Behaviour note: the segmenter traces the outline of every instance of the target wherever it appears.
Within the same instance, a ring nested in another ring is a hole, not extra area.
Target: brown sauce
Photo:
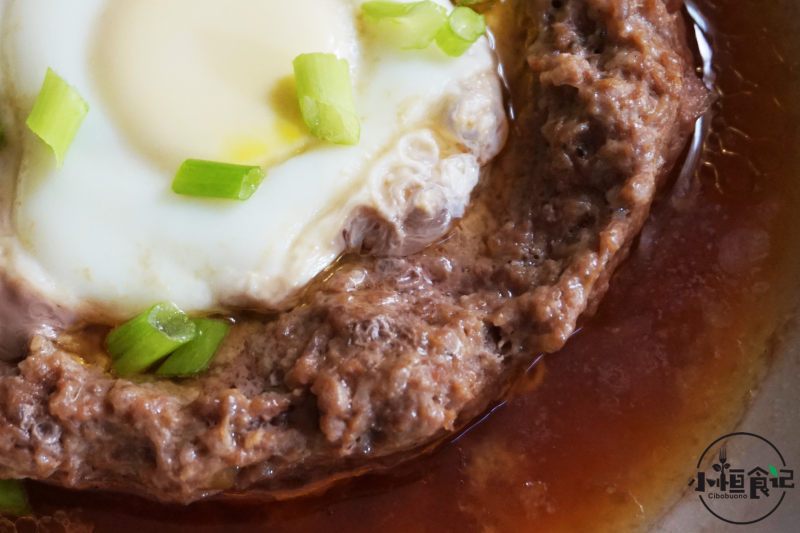
[[[432,453],[385,472],[342,482],[323,494],[278,503],[251,498],[202,502],[186,507],[160,505],[129,496],[64,490],[32,482],[28,486],[34,508],[43,516],[64,508],[102,532],[181,531],[194,526],[206,532],[265,530],[273,532],[592,531],[640,529],[659,516],[687,484],[700,449],[734,425],[769,364],[769,340],[797,300],[800,243],[795,231],[800,220],[800,161],[797,96],[799,41],[791,42],[787,36],[798,35],[793,3],[750,0],[701,0],[696,5],[708,17],[719,96],[697,170],[691,179],[672,181],[665,190],[629,260],[621,266],[597,312],[559,353],[543,358],[517,387],[515,395],[466,433]]]

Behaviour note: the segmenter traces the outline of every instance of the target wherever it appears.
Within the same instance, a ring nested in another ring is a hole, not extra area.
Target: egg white
[[[365,41],[356,28],[359,0],[273,0],[235,0],[236,8],[215,13],[212,0],[177,1],[170,6],[195,4],[199,19],[192,22],[161,2],[147,0],[155,17],[171,15],[174,23],[208,27],[218,16],[220,27],[237,28],[227,16],[251,19],[243,25],[255,51],[273,46],[271,31],[288,22],[269,16],[304,17],[306,27],[318,29],[306,39],[295,38],[283,55],[328,50],[348,58],[353,68],[355,98],[362,123],[361,142],[354,147],[334,146],[291,135],[247,151],[246,158],[264,162],[277,161],[254,196],[245,202],[189,198],[171,192],[172,167],[184,158],[235,159],[236,131],[224,109],[228,104],[235,116],[269,125],[286,113],[270,109],[269,86],[244,88],[240,99],[235,89],[248,83],[245,69],[236,66],[217,90],[197,81],[196,69],[185,74],[188,105],[175,105],[184,114],[194,106],[205,120],[162,118],[171,113],[170,98],[151,98],[123,97],[126,91],[149,85],[136,74],[156,71],[147,65],[98,65],[98,48],[114,48],[103,41],[125,18],[108,16],[119,0],[7,0],[4,4],[2,52],[4,102],[16,111],[18,143],[21,153],[12,218],[15,236],[3,246],[5,269],[35,285],[45,296],[96,321],[126,318],[157,301],[171,300],[188,311],[220,311],[235,306],[275,308],[286,304],[297,291],[341,254],[345,246],[341,231],[356,206],[371,205],[390,216],[403,186],[431,179],[463,205],[477,180],[479,168],[501,146],[503,129],[497,118],[484,128],[480,123],[488,108],[499,106],[500,94],[491,48],[483,38],[459,59],[448,58],[434,47],[424,51],[400,51]],[[49,66],[76,88],[91,107],[60,171],[48,149],[22,126]],[[145,22],[138,27],[146,58],[169,32],[147,34],[145,13],[139,13]],[[400,153],[398,146],[425,138],[425,155]],[[271,77],[253,76],[256,84],[269,85],[291,70],[289,65]],[[122,60],[136,62],[135,47],[117,43]],[[201,57],[194,62],[175,59],[175,69],[221,60]],[[250,124],[244,124],[240,139],[258,138]],[[221,107],[204,115],[203,102]],[[330,24],[339,24],[320,38],[320,30]],[[474,79],[492,80],[477,87],[470,86]],[[231,61],[253,62],[235,53]],[[265,68],[282,69],[265,59]],[[135,40],[136,31],[120,28]],[[196,131],[208,122],[212,131]],[[216,103],[221,93],[229,104]]]

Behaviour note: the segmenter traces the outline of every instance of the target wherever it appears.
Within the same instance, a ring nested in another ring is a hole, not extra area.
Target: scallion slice
[[[349,65],[346,59],[341,59],[333,54],[319,53],[300,54],[294,59],[293,64],[300,110],[304,121],[309,130],[315,137],[338,144],[354,145],[358,143],[360,136],[360,124],[356,111],[351,82]]]
[[[361,7],[363,18],[374,35],[383,41],[404,49],[419,49],[426,48],[434,39],[437,33],[447,20],[446,10],[441,6],[429,0],[404,3],[387,1],[372,1],[364,2]]]
[[[173,192],[184,195],[239,200],[246,200],[252,196],[265,177],[265,172],[259,166],[249,166],[207,161],[192,159],[188,159],[181,165],[172,183]]]
[[[196,334],[196,326],[178,307],[171,303],[159,303],[141,314],[111,331],[106,340],[108,351],[114,360],[113,368],[121,376],[126,377],[143,371],[182,345],[193,339]]]
[[[157,375],[184,377],[198,374],[206,370],[222,342],[226,336],[231,326],[228,322],[212,319],[203,318],[194,320],[197,332],[196,337],[191,341],[181,346],[164,361],[157,371]]]
[[[468,50],[473,43],[485,33],[486,25],[484,17],[470,8],[458,6],[450,14],[446,22],[436,35],[436,41],[441,50],[448,55],[455,57],[459,56]]]
[[[24,488],[21,482],[17,480],[0,480],[0,513],[12,515],[17,517],[30,515],[32,512],[26,496]]]
[[[33,108],[26,121],[27,127],[53,150],[59,169],[63,164],[64,158],[81,124],[89,109],[88,105],[74,88],[69,85],[51,69],[48,68],[44,81]]]

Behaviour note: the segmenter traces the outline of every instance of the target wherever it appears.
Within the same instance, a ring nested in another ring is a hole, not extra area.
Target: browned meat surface
[[[355,471],[436,441],[485,410],[536,354],[558,350],[574,329],[577,318],[597,301],[646,217],[658,183],[672,165],[707,97],[694,74],[677,3],[660,0],[534,0],[518,2],[508,20],[496,28],[503,43],[501,58],[513,81],[512,99],[517,115],[509,146],[476,192],[468,212],[443,242],[408,257],[379,258],[368,255],[346,257],[310,287],[301,306],[274,317],[242,317],[207,375],[179,382],[115,379],[100,348],[103,331],[90,328],[53,337],[36,336],[24,361],[0,369],[0,477],[34,477],[74,487],[97,487],[136,491],[161,500],[188,501],[225,489],[241,490],[255,484],[271,490],[293,488],[341,472]]]

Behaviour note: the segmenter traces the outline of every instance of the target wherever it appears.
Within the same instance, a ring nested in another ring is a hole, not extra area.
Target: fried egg
[[[8,0],[3,3],[2,44],[4,125],[15,163],[6,169],[3,179],[16,183],[1,249],[6,274],[34,286],[49,299],[91,320],[113,321],[130,317],[157,301],[171,300],[189,312],[218,312],[240,307],[274,309],[289,305],[298,291],[348,248],[348,228],[365,208],[398,227],[411,210],[422,211],[439,222],[432,231],[417,232],[432,240],[445,230],[440,213],[448,220],[462,215],[483,166],[500,150],[505,138],[506,122],[494,56],[485,36],[460,58],[449,58],[434,46],[424,50],[397,50],[369,38],[360,26],[360,2],[355,0],[169,0],[81,0]],[[301,121],[292,80],[292,58],[305,52],[331,52],[349,61],[362,132],[357,146],[336,146],[312,139]],[[60,170],[47,147],[23,126],[49,66],[75,88],[91,107]],[[180,163],[189,158],[262,165],[268,176],[247,202],[183,197],[173,193],[169,185]]]

